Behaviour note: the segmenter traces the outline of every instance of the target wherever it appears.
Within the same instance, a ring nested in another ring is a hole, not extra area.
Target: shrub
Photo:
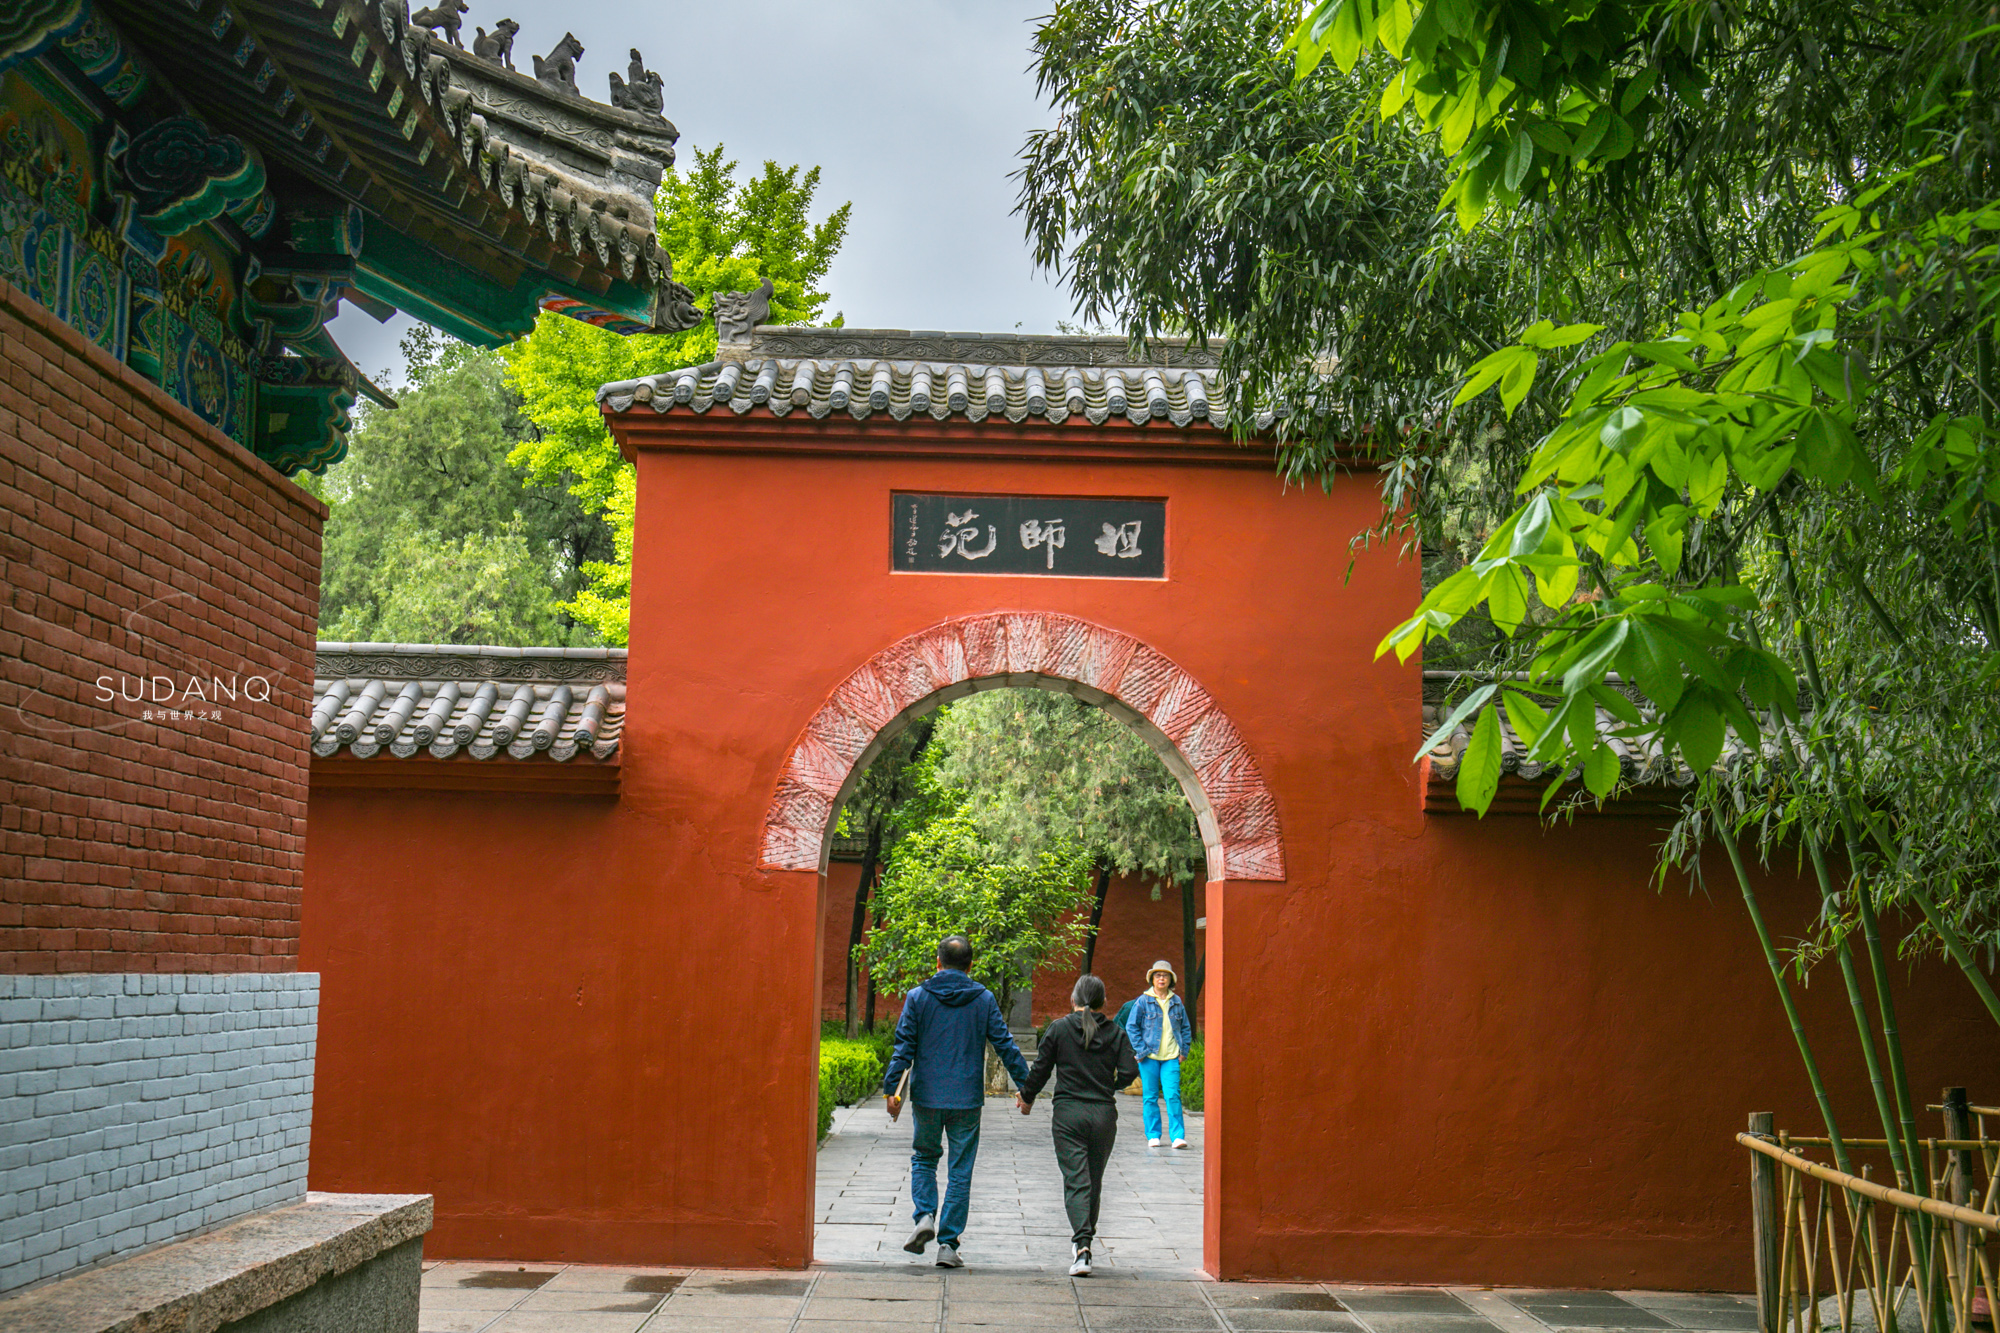
[[[883,1019],[875,1024],[873,1031],[864,1032],[854,1039],[845,1038],[843,1023],[836,1021],[823,1021],[821,1038],[822,1044],[865,1045],[874,1051],[885,1069],[892,1055],[894,1036],[894,1021]]]
[[[819,1059],[822,1081],[838,1105],[853,1105],[878,1088],[886,1066],[878,1056],[874,1044],[866,1041],[822,1038]]]
[[[1183,1110],[1198,1112],[1204,1110],[1205,1077],[1203,1044],[1196,1042],[1182,1054],[1180,1075]]]
[[[817,1138],[822,1141],[827,1135],[830,1129],[835,1103],[833,1093],[826,1070],[823,1066],[819,1074],[818,1096],[818,1123]]]

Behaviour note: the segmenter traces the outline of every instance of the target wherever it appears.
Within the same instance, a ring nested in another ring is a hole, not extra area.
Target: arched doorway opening
[[[827,920],[828,868],[839,813],[870,766],[913,722],[950,703],[984,691],[1031,688],[1071,697],[1103,710],[1138,736],[1177,782],[1198,828],[1210,881],[1283,877],[1283,860],[1275,806],[1257,765],[1230,721],[1187,671],[1136,638],[1081,619],[1052,613],[1010,611],[949,621],[894,644],[851,673],[814,717],[789,756],[765,823],[763,854],[773,868],[818,870],[822,920]],[[1196,1216],[1141,1239],[1150,1267],[1161,1267],[1160,1253],[1176,1248],[1192,1267],[1200,1248],[1201,1168],[1159,1167],[1162,1178],[1187,1181]],[[842,1176],[873,1198],[898,1169],[895,1153],[879,1151],[880,1162],[838,1160],[820,1180],[838,1194]],[[852,1261],[879,1244],[867,1233],[825,1228],[842,1239],[822,1242],[822,1259]],[[1223,1036],[1199,1012],[1199,996],[1191,994],[1206,1053],[1219,1058]],[[1143,1141],[1136,1101],[1123,1118],[1134,1122],[1120,1132],[1129,1153]],[[1011,1022],[1031,1025],[1047,1015],[1024,1008]],[[857,1127],[864,1136],[880,1132],[879,1115]],[[815,1215],[826,1221],[828,1199]]]

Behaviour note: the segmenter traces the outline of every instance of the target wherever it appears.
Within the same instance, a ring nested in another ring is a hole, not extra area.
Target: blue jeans
[[[937,1244],[956,1246],[968,1218],[971,1180],[979,1146],[981,1108],[929,1108],[913,1105],[914,1135],[911,1163],[911,1194],[914,1218],[937,1217]],[[943,1208],[939,1209],[936,1170],[946,1141],[949,1145],[948,1176]]]
[[[1181,1140],[1186,1138],[1180,1090],[1180,1062],[1178,1058],[1164,1061],[1148,1057],[1139,1061],[1142,1090],[1142,1111],[1146,1135],[1149,1140],[1162,1139],[1159,1103],[1163,1097],[1166,1104],[1170,1140]]]

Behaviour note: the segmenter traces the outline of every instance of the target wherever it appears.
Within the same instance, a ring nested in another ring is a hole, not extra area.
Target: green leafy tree
[[[1506,413],[1550,381],[1557,422],[1538,438],[1516,481],[1520,501],[1470,566],[1438,584],[1382,647],[1407,657],[1477,605],[1523,644],[1526,681],[1482,686],[1457,713],[1482,708],[1463,767],[1463,801],[1483,812],[1497,785],[1497,702],[1537,756],[1580,768],[1593,795],[1608,796],[1619,777],[1593,725],[1598,707],[1705,778],[1677,833],[1690,861],[1700,833],[1719,831],[1788,1009],[1839,1160],[1848,1155],[1736,844],[1745,830],[1803,846],[1828,906],[1814,950],[1837,961],[1857,1024],[1891,1158],[1903,1187],[1927,1193],[1880,919],[1885,909],[1911,904],[1999,1022],[2000,1003],[1973,946],[2000,938],[1989,817],[1966,839],[1936,836],[1937,814],[1963,808],[1950,749],[1991,726],[2000,565],[1993,560],[2000,257],[1994,60],[2000,37],[1986,15],[1955,6],[1865,7],[1812,1],[1718,25],[1719,12],[1664,4],[1567,8],[1552,4],[1412,6],[1400,0],[1325,0],[1297,30],[1304,68],[1323,49],[1348,69],[1373,44],[1395,63],[1381,106],[1394,115],[1403,95],[1454,162],[1448,201],[1464,226],[1544,200],[1588,219],[1698,181],[1697,221],[1747,211],[1781,250],[1779,261],[1732,265],[1712,246],[1689,251],[1709,290],[1631,337],[1605,337],[1599,322],[1537,323],[1471,368],[1460,402],[1496,388]],[[1518,614],[1526,581],[1590,593],[1538,625]],[[1743,744],[1743,762],[1718,769],[1729,731]],[[1644,709],[1608,687],[1614,671],[1640,691]],[[1854,960],[1868,960],[1872,997]]]
[[[994,991],[1005,1013],[1014,991],[1041,965],[1060,965],[1078,955],[1086,928],[1081,914],[1090,897],[1089,857],[1080,847],[1064,846],[1041,851],[1026,865],[995,861],[971,817],[961,810],[928,821],[900,839],[877,893],[878,920],[863,945],[865,961],[880,987],[892,993],[909,993],[935,970],[936,944],[948,934],[966,934],[974,947],[973,977]]]
[[[1089,972],[1109,884],[1114,874],[1146,878],[1157,901],[1164,885],[1171,885],[1182,902],[1184,976],[1196,976],[1195,893],[1205,874],[1205,853],[1187,797],[1154,751],[1130,728],[1103,710],[1068,696],[1035,689],[1009,689],[981,693],[943,710],[932,743],[938,749],[937,781],[966,795],[963,807],[995,854],[1015,864],[1029,864],[1047,848],[1070,845],[1080,848],[1094,867],[1094,890],[1081,967]]]
[[[321,482],[317,492],[330,508],[323,541],[321,636],[328,639],[547,645],[589,640],[558,607],[583,587],[582,565],[612,558],[611,530],[559,485],[530,485],[506,459],[532,432],[498,357],[419,326],[402,342],[408,368],[396,410],[369,408],[352,436],[348,458]]]
[[[1289,408],[1274,427],[1287,474],[1330,476],[1345,451],[1372,452],[1385,480],[1381,535],[1418,539],[1426,553],[1426,600],[1382,648],[1471,671],[1450,727],[1474,720],[1460,799],[1483,811],[1497,787],[1499,712],[1540,756],[1603,798],[1619,781],[1597,714],[1703,775],[1670,847],[1686,864],[1710,837],[1727,849],[1842,1163],[1847,1154],[1742,857],[1804,854],[1823,890],[1824,913],[1793,965],[1829,958],[1840,968],[1899,1178],[1924,1190],[1880,915],[1906,903],[1922,916],[1908,947],[1943,949],[2000,1019],[1976,951],[2000,944],[1998,790],[1969,756],[1998,723],[1992,650],[2000,638],[1994,366],[2000,37],[1983,10],[1805,0],[1762,8],[1512,0],[1318,0],[1305,14],[1248,0],[1066,0],[1040,32],[1041,75],[1060,121],[1028,145],[1021,202],[1040,256],[1069,275],[1087,317],[1111,316],[1139,339],[1177,330],[1232,337],[1224,362],[1240,429],[1257,406]],[[1431,236],[1402,232],[1374,201],[1399,197]]]
[[[1064,963],[1077,953],[1088,970],[1110,877],[1115,873],[1149,877],[1155,897],[1171,883],[1182,897],[1187,974],[1193,977],[1193,889],[1204,871],[1204,851],[1186,797],[1154,752],[1122,722],[1073,698],[1038,690],[1009,689],[979,693],[912,724],[864,774],[839,817],[847,834],[868,839],[850,943],[850,962],[869,965],[870,984],[900,990],[908,975],[897,972],[894,986],[873,964],[880,947],[918,961],[944,930],[923,943],[922,935],[954,912],[960,929],[983,908],[973,895],[949,909],[953,895],[1014,885],[1005,891],[1042,894],[1036,912],[1059,899],[1071,915],[1033,942],[1025,936],[1009,945],[1005,957]],[[1078,894],[1055,890],[1034,877],[1081,866],[1085,877]],[[871,866],[888,867],[874,898],[874,922],[864,928]],[[1009,994],[1027,973],[992,960]],[[921,913],[912,925],[897,914],[921,900]],[[984,869],[970,879],[960,872],[975,863]],[[921,881],[922,899],[906,896]],[[850,1022],[855,994],[850,968]]]
[[[546,311],[530,334],[504,350],[509,379],[524,398],[524,415],[540,429],[515,447],[511,458],[535,484],[564,484],[588,512],[605,515],[615,532],[615,552],[599,556],[584,569],[589,588],[567,608],[609,643],[624,644],[629,620],[631,540],[635,501],[631,472],[605,427],[594,397],[599,385],[703,363],[715,357],[716,335],[712,321],[678,334],[622,336]],[[753,290],[767,277],[773,282],[770,323],[811,323],[821,318],[829,295],[818,289],[846,233],[851,205],[844,203],[815,224],[810,217],[820,171],[766,162],[760,175],[741,181],[720,144],[705,152],[696,150],[690,167],[666,173],[656,200],[660,243],[673,257],[675,277],[704,302],[716,292]]]

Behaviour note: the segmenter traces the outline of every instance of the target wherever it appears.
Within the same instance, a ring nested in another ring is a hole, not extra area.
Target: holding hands
[[[1031,1103],[1026,1100],[1017,1094],[1017,1107],[1019,1111],[1024,1117],[1031,1113]]]

